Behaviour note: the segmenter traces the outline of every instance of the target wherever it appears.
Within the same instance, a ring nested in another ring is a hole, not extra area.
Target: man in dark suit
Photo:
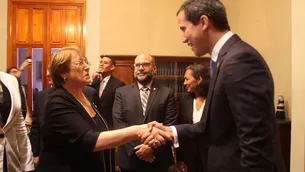
[[[153,76],[156,71],[155,61],[153,57],[147,54],[141,54],[136,57],[134,67],[134,76],[137,81],[127,86],[119,88],[116,90],[114,106],[113,107],[113,119],[115,128],[122,128],[133,125],[147,123],[153,121],[161,122],[165,125],[173,125],[176,120],[176,115],[175,99],[172,90],[166,87],[159,85],[153,81]],[[122,172],[154,172],[158,171],[163,172],[167,172],[168,168],[173,162],[173,158],[171,150],[169,143],[156,149],[155,149],[143,144],[139,141],[134,141],[119,147],[117,157],[118,155],[118,164]]]
[[[32,116],[32,124],[31,129],[29,135],[29,137],[31,144],[33,156],[34,165],[37,166],[39,160],[39,156],[42,150],[43,146],[43,144],[41,136],[41,127],[43,123],[44,117],[47,101],[49,96],[55,89],[54,87],[50,87],[43,90],[37,94],[36,100],[34,104],[34,108]],[[97,103],[98,99],[96,91],[92,88],[88,87],[84,87],[83,91],[90,101]],[[51,86],[53,85],[50,76],[49,71],[47,71],[48,84]]]
[[[160,135],[169,139],[173,139],[175,147],[182,147],[193,139],[199,137],[204,139],[208,145],[208,172],[228,171],[243,172],[284,172],[285,170],[280,150],[279,141],[279,135],[276,123],[274,108],[274,85],[272,76],[267,64],[261,55],[252,47],[240,39],[237,35],[232,33],[227,20],[225,8],[220,1],[202,0],[187,0],[180,8],[177,13],[178,23],[183,35],[183,42],[189,45],[196,56],[201,56],[207,53],[211,54],[211,81],[208,95],[203,115],[205,119],[200,122],[192,125],[188,124],[169,127],[164,127],[160,124],[156,123],[151,124],[163,130],[163,132],[155,128],[152,134],[141,135],[143,140],[149,135],[145,143],[154,144],[158,144],[162,139]]]
[[[99,111],[103,116],[106,120],[110,129],[114,129],[113,124],[112,110],[114,99],[115,94],[115,90],[120,87],[125,86],[125,83],[111,75],[115,69],[115,67],[116,63],[114,59],[106,56],[101,56],[99,69],[97,72],[93,73],[92,78],[93,80],[91,86],[92,87],[98,92],[99,102],[96,104]],[[115,149],[111,149],[112,158],[110,164],[112,164],[112,167],[114,170],[115,166]]]
[[[114,129],[113,128],[112,109],[114,100],[115,92],[116,89],[120,87],[125,86],[125,83],[111,75],[113,74],[112,73],[115,69],[115,64],[116,64],[115,60],[109,57],[103,56],[101,56],[99,69],[98,72],[93,73],[93,77],[92,75],[93,81],[91,85],[91,86],[97,90],[100,100],[99,104],[97,105],[98,109],[103,116],[104,116],[107,121],[110,128],[110,129]]]

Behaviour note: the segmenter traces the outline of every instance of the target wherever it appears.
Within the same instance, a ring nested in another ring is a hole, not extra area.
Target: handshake
[[[169,127],[165,126],[164,127],[162,123],[159,123],[155,121],[154,121],[147,124],[148,130],[148,131],[141,133],[138,136],[141,140],[142,143],[151,147],[156,148],[166,143],[167,140],[172,141],[173,139],[172,129]]]
[[[173,139],[172,129],[169,127],[165,126],[164,127],[162,123],[159,123],[154,121],[147,124],[141,125],[140,130],[138,130],[138,138],[142,141],[140,142],[144,143],[139,145],[134,148],[136,151],[136,155],[141,159],[147,162],[153,162],[155,158],[154,154],[153,153],[153,148],[156,148],[167,142],[165,141],[172,141]]]

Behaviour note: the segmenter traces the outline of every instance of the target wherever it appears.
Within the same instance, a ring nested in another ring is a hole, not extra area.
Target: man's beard
[[[151,82],[153,78],[153,73],[147,73],[147,75],[145,77],[141,78],[140,79],[137,75],[136,77],[136,80],[141,84],[144,86]]]

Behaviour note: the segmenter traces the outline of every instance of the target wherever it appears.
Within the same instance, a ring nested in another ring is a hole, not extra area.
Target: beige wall
[[[100,52],[106,54],[114,54],[135,55],[144,52],[160,55],[193,55],[189,47],[181,43],[181,34],[178,27],[176,19],[176,12],[183,0],[131,0],[127,1],[117,0],[101,0],[101,32],[100,36],[101,43]]]
[[[86,6],[87,4],[86,17],[86,27],[85,32],[86,30],[86,55],[91,63],[92,63],[92,66],[90,70],[90,73],[98,69],[99,58],[100,52],[100,32],[101,34],[100,27],[100,12],[99,14],[100,8],[100,0],[88,0]]]
[[[304,72],[305,60],[304,56],[305,42],[305,19],[304,21],[305,13],[305,4],[304,0],[291,0],[292,30],[292,63],[291,67],[292,75],[292,131],[291,156],[291,172],[304,172],[304,164],[305,160],[304,155],[305,137],[305,120],[304,107],[305,85],[305,76]]]
[[[0,71],[6,71],[7,53],[7,18],[7,0],[0,0],[0,35]]]
[[[291,104],[290,106],[291,98],[291,17],[290,0],[248,0],[223,0],[224,4],[226,5],[228,16],[232,31],[238,34],[245,41],[252,45],[263,55],[269,66],[273,75],[275,84],[275,101],[277,101],[277,95],[284,95],[286,100],[287,113],[291,118]]]

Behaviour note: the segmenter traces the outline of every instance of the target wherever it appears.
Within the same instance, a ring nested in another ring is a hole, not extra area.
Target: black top
[[[110,156],[111,156],[110,154],[110,150],[105,150],[101,152],[103,155],[104,156],[100,157],[104,159],[100,159],[100,164],[105,164],[104,169],[105,167],[107,172],[111,172],[110,168],[111,168],[113,167],[110,167],[109,163],[111,163]],[[96,125],[96,130],[101,132],[104,131],[108,130],[106,126],[105,125],[105,124],[102,119],[97,113],[92,119]],[[115,169],[111,169],[113,170]]]
[[[24,118],[25,119],[26,117],[27,111],[27,107],[26,100],[27,102],[26,97],[28,97],[24,94],[26,94],[23,90],[20,78],[15,77],[17,78],[20,94],[21,102],[21,111]]]
[[[3,103],[0,103],[0,119],[2,124],[5,125],[7,121],[11,108],[11,97],[8,89],[1,81],[0,84],[1,84],[3,91]]]
[[[33,155],[35,157],[39,156],[40,152],[41,152],[43,147],[43,143],[41,135],[41,129],[43,125],[45,117],[45,111],[47,103],[47,101],[52,92],[56,90],[54,87],[49,88],[45,89],[37,94],[37,98],[34,104],[34,109],[32,115],[32,123],[31,130],[29,134],[29,136],[31,143]],[[89,87],[84,87],[83,91],[86,96],[87,96],[88,100],[97,104],[98,96],[97,97],[96,92],[93,88]]]
[[[29,138],[31,142],[31,145],[34,158],[35,157],[39,156],[40,153],[42,149],[43,144],[41,134],[41,128],[43,121],[46,106],[48,97],[48,96],[56,89],[52,87],[50,88],[45,89],[37,94],[37,97],[35,102],[34,103],[34,108],[32,114],[32,124],[31,129],[29,134]]]
[[[46,107],[46,116],[41,130],[43,139],[44,146],[41,153],[37,171],[40,172],[81,172],[85,171],[96,172],[107,172],[110,170],[105,170],[106,166],[105,159],[109,158],[104,151],[93,152],[96,142],[101,131],[106,131],[107,129],[106,125],[100,115],[97,115],[93,118],[91,118],[81,104],[68,92],[62,88],[56,88],[56,90],[50,94]],[[99,114],[99,112],[95,112]]]

